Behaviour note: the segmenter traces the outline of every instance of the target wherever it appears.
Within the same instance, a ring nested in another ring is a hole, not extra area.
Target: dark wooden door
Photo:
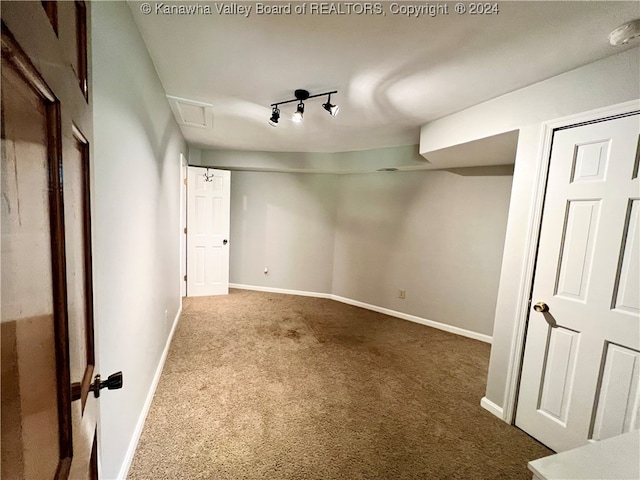
[[[92,119],[89,85],[88,17],[89,5],[79,1],[1,2],[2,33],[1,96],[2,132],[1,197],[1,360],[2,370],[1,401],[1,478],[6,479],[36,479],[97,478],[97,400],[90,390],[95,371],[91,257],[90,154]]]

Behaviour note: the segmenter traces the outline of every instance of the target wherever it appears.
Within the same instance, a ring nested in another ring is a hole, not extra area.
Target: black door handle
[[[227,245],[228,241],[229,240],[225,239],[223,241],[223,245]]]
[[[123,384],[123,375],[121,371],[119,371],[109,376],[106,381],[101,381],[101,377],[99,374],[95,376],[94,381],[89,390],[92,391],[97,399],[100,395],[100,389],[106,388],[109,390],[113,390],[122,388]]]

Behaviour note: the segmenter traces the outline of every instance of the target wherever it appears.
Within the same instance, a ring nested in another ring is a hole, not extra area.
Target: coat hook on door
[[[213,181],[215,176],[212,172],[212,174],[209,173],[209,168],[207,168],[205,173],[203,175],[205,182],[211,182]]]

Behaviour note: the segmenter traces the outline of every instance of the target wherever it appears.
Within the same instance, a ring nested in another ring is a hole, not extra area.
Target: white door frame
[[[527,240],[525,246],[525,253],[520,270],[520,284],[516,310],[517,316],[512,336],[502,416],[503,420],[511,424],[515,423],[515,417],[525,339],[525,333],[530,310],[530,301],[533,285],[535,265],[537,254],[551,149],[554,131],[560,128],[564,128],[609,117],[624,115],[640,110],[640,100],[636,100],[569,116],[543,123],[541,138],[539,143],[540,147],[535,168],[535,176],[531,179],[534,186],[534,192],[531,205],[531,212],[527,225]]]
[[[187,273],[186,254],[186,237],[187,215],[187,187],[186,183],[187,179],[187,172],[188,164],[187,160],[181,152],[180,157],[180,213],[179,217],[180,259],[180,296],[181,298],[186,296],[186,282],[185,277]]]

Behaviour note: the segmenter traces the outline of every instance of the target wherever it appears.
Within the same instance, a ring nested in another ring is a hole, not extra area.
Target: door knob
[[[227,245],[228,241],[229,240],[225,239],[223,241],[223,245]]]
[[[119,371],[111,375],[104,381],[101,380],[101,376],[99,374],[95,376],[94,381],[89,390],[92,391],[97,399],[100,395],[100,389],[106,388],[109,390],[113,390],[122,388],[123,384],[123,375],[121,371]]]
[[[544,302],[538,302],[533,307],[535,311],[541,313],[550,311],[548,305]]]

